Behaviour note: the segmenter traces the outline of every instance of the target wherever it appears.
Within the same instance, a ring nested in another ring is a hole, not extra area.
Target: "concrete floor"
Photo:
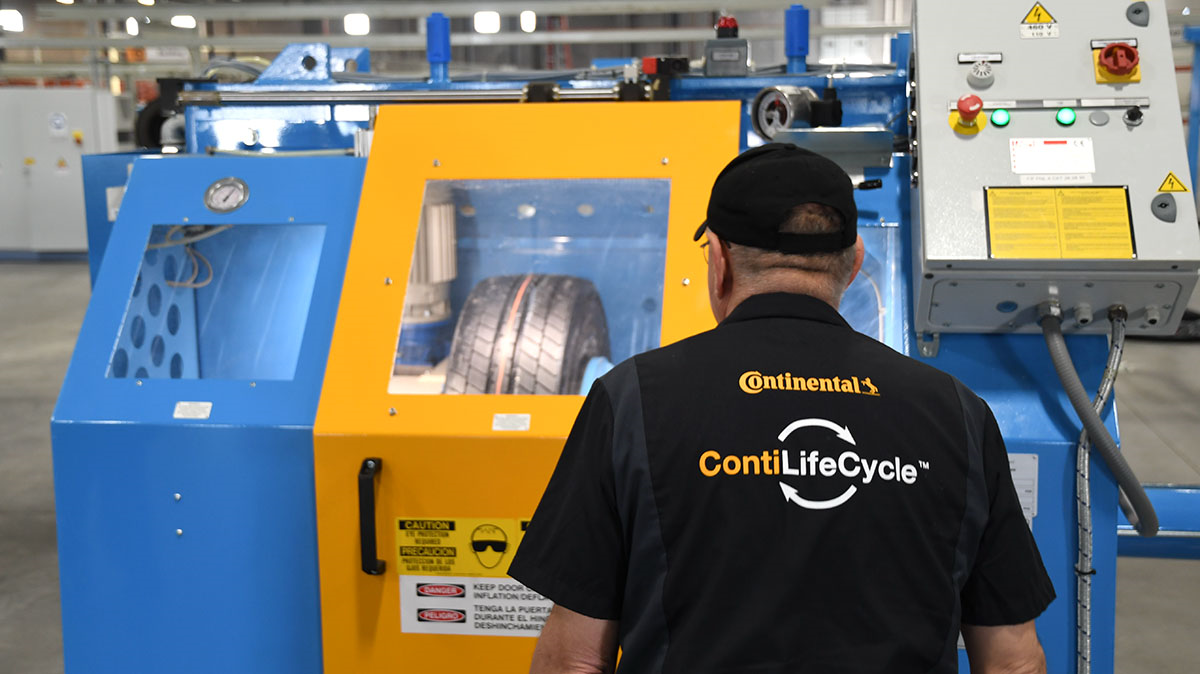
[[[50,674],[63,671],[59,607],[49,420],[90,294],[85,264],[0,264],[0,674]],[[1200,343],[1130,342],[1118,387],[1123,445],[1135,469],[1146,482],[1200,483]],[[1118,567],[1116,670],[1128,674],[1196,672],[1200,653],[1200,562],[1121,558]]]

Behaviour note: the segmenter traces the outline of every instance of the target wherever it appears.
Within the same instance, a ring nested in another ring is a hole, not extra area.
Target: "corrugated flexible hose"
[[[1045,303],[1039,308],[1041,328],[1055,369],[1073,407],[1080,418],[1091,441],[1113,474],[1119,488],[1128,500],[1130,510],[1125,513],[1136,531],[1143,537],[1153,537],[1158,531],[1158,517],[1142,485],[1122,455],[1099,415],[1094,409],[1070,357],[1061,328],[1061,309],[1057,304]]]

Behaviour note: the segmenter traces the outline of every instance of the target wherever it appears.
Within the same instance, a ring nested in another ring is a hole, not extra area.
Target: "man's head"
[[[708,217],[694,237],[708,236],[710,298],[715,316],[721,321],[739,302],[751,295],[774,291],[810,294],[836,307],[845,289],[860,268],[864,251],[856,230],[857,210],[849,177],[833,161],[793,145],[773,143],[747,151],[728,164],[716,178],[708,207]]]

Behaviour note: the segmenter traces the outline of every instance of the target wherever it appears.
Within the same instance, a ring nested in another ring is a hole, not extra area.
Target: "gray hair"
[[[855,247],[851,246],[841,251],[826,253],[790,254],[737,244],[729,244],[733,275],[755,293],[774,292],[788,292],[808,294],[837,305],[850,281],[855,259]],[[780,232],[800,234],[838,232],[843,226],[843,218],[837,210],[821,204],[807,203],[795,207],[781,228]]]

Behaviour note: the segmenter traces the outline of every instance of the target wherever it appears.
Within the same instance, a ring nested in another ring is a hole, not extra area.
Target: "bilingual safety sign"
[[[401,631],[408,633],[537,637],[553,603],[506,575],[508,568],[529,521],[504,518],[401,518],[396,519],[396,547],[400,584]]]
[[[861,456],[849,427],[821,418],[806,418],[792,422],[777,436],[780,443],[787,441],[793,434],[808,429],[833,431],[846,448],[842,451],[831,455],[823,454],[817,449],[802,449],[774,448],[746,454],[731,453],[726,454],[710,449],[700,453],[698,461],[699,471],[705,478],[721,478],[755,476],[803,477],[838,480],[848,485],[839,495],[824,500],[802,497],[799,489],[783,479],[777,481],[785,501],[808,510],[828,510],[843,505],[861,489],[884,483],[892,483],[902,488],[916,485],[920,473],[931,469],[928,461],[918,460],[916,464],[906,462],[898,456],[879,458]]]

